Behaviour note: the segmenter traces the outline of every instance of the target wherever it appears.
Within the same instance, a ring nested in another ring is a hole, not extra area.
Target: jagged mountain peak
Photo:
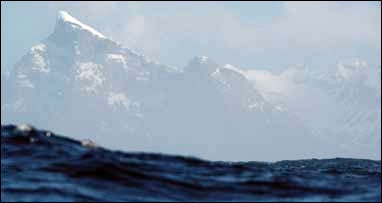
[[[189,62],[185,70],[189,72],[191,71],[192,72],[207,73],[209,74],[215,72],[219,66],[218,64],[213,61],[213,60],[206,56],[194,56]]]
[[[79,20],[71,15],[66,11],[59,11],[57,15],[56,30],[59,30],[62,26],[66,27],[64,29],[67,31],[74,31],[76,30],[85,31],[99,38],[106,39],[105,35],[103,35],[103,34],[92,27],[88,25],[83,23]]]
[[[251,160],[261,158],[263,154],[271,153],[273,149],[266,147],[278,140],[279,145],[273,146],[282,152],[266,158],[271,159],[283,159],[300,156],[308,150],[320,157],[322,147],[313,142],[313,133],[322,129],[330,136],[337,132],[352,136],[363,135],[367,138],[373,135],[378,140],[379,127],[370,121],[380,121],[380,116],[375,113],[375,106],[370,113],[357,103],[339,103],[333,95],[342,95],[343,90],[354,89],[354,85],[344,88],[349,83],[327,82],[316,79],[316,75],[302,68],[297,68],[275,76],[267,72],[256,71],[255,88],[250,82],[249,71],[228,64],[222,65],[205,56],[193,57],[183,70],[157,63],[149,60],[144,56],[109,39],[93,28],[83,23],[65,11],[59,11],[55,31],[45,40],[33,47],[15,66],[7,83],[11,84],[10,90],[2,91],[2,98],[7,98],[6,102],[2,102],[2,116],[6,122],[21,123],[33,123],[38,126],[48,126],[56,131],[74,135],[92,135],[96,141],[107,147],[140,151],[147,149],[160,152],[200,155],[212,159],[223,159],[217,154],[240,145],[240,150],[233,150],[224,159],[234,159]],[[344,107],[338,116],[327,125],[327,116]],[[340,127],[330,124],[344,120],[341,131],[328,132],[328,128],[335,129]],[[292,150],[287,143],[292,143],[297,140],[303,144]],[[215,150],[205,144],[206,138],[214,141]],[[305,113],[314,106],[321,107],[317,112]],[[355,126],[352,119],[361,124],[357,129],[348,127]],[[342,153],[341,149],[329,148],[334,153]],[[354,94],[350,91],[350,99],[355,95],[371,95],[367,92],[363,94]],[[315,101],[325,96],[327,103]],[[114,142],[121,139],[129,139],[129,142]],[[362,62],[356,62],[357,67],[363,67]],[[248,138],[256,139],[256,142],[248,142]],[[349,142],[349,147],[359,146]],[[116,137],[104,136],[115,133]],[[78,126],[78,128],[67,128],[67,126]],[[369,145],[375,149],[381,146]],[[316,98],[306,102],[309,97]],[[355,129],[353,133],[346,129]],[[352,150],[353,154],[360,151]],[[369,107],[375,103],[363,106]],[[368,133],[362,133],[369,128]],[[311,150],[312,146],[318,149]],[[311,119],[307,114],[313,115]],[[129,137],[118,137],[124,135]]]

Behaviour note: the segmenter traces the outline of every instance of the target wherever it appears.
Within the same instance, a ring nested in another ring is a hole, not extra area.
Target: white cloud
[[[372,63],[380,63],[381,35],[381,14],[380,5],[366,2],[282,2],[280,10],[270,10],[266,20],[258,20],[264,18],[263,14],[242,13],[227,4],[214,2],[67,2],[49,2],[50,14],[59,10],[67,10],[82,21],[91,25],[107,36],[152,58],[168,64],[177,65],[183,65],[191,58],[196,55],[206,55],[224,63],[232,63],[236,65],[249,67],[256,64],[276,66],[310,62],[329,61],[328,57],[333,57],[333,62],[343,57],[359,57],[366,58]],[[271,61],[274,57],[279,60]],[[247,15],[246,21],[242,18]],[[248,7],[254,5],[248,3]]]
[[[269,94],[284,94],[289,93],[289,91],[293,88],[294,84],[292,80],[288,77],[284,77],[281,75],[275,74],[269,71],[261,70],[250,70],[245,73],[245,74],[247,78],[248,79],[252,82],[259,91],[259,92],[263,93],[267,93],[262,95],[265,97]]]
[[[344,3],[334,2],[285,2],[285,14],[272,24],[272,29],[276,36],[270,32],[268,36],[279,37],[290,45],[295,46],[314,46],[327,47],[350,46],[361,43],[375,46],[378,41],[380,45],[381,28],[381,12],[380,8],[364,3],[352,3],[348,2]]]
[[[95,2],[82,1],[72,2],[68,1],[64,1],[62,2],[49,2],[49,7],[50,5],[51,9],[58,10],[68,10],[77,14],[81,15],[82,17],[87,16],[91,18],[96,20],[100,20],[102,18],[110,16],[114,14],[118,7],[118,2],[108,1],[93,1]]]
[[[304,50],[306,52],[317,50],[322,50],[326,51],[336,49],[355,49],[360,46],[369,48],[373,50],[380,49],[381,39],[381,9],[373,4],[365,3],[337,2],[284,2],[282,14],[274,17],[269,24],[258,26],[254,23],[248,22],[243,22],[239,15],[231,9],[216,3],[213,7],[205,7],[198,10],[198,12],[185,11],[183,6],[175,4],[170,8],[171,12],[163,12],[159,10],[155,12],[143,12],[153,5],[136,3],[130,7],[123,28],[123,32],[115,31],[116,38],[135,48],[140,48],[150,56],[157,58],[163,57],[163,52],[169,52],[175,50],[181,50],[182,54],[207,55],[214,52],[222,52],[226,50],[244,50],[248,53],[260,52],[265,50],[270,52],[274,49],[283,50],[288,50],[289,54]]]

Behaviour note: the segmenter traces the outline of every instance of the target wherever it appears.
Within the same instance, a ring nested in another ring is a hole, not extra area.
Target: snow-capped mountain
[[[115,149],[134,151],[149,151],[190,155],[217,160],[265,160],[298,159],[315,157],[346,156],[336,145],[323,139],[312,131],[316,116],[304,117],[298,112],[312,105],[306,105],[296,109],[292,104],[294,95],[270,94],[272,88],[261,83],[251,83],[250,73],[230,65],[221,65],[204,56],[194,58],[183,68],[179,68],[160,64],[109,39],[93,28],[62,11],[59,13],[53,33],[39,44],[35,46],[18,62],[5,81],[11,92],[4,105],[2,96],[2,123],[28,123],[82,139],[91,139],[101,145]],[[306,95],[295,97],[299,103]],[[373,137],[380,139],[380,133]],[[324,115],[318,118],[325,120]],[[375,127],[373,122],[369,127]],[[272,97],[281,98],[277,100]]]
[[[252,70],[247,73],[247,77],[253,82],[254,86],[264,97],[269,102],[287,109],[303,121],[314,134],[332,143],[338,143],[338,147],[345,151],[350,156],[355,156],[366,157],[374,154],[373,158],[380,159],[381,139],[381,69],[370,66],[365,62],[359,59],[354,59],[349,61],[339,63],[337,68],[330,71],[323,71],[323,69],[311,69],[303,67],[292,67],[279,74],[275,74],[268,71],[262,71]]]

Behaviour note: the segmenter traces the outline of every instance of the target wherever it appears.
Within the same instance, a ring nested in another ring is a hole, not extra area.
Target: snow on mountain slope
[[[302,67],[296,67],[290,68],[279,74],[274,74],[270,72],[253,70],[247,72],[247,76],[253,83],[255,88],[272,104],[282,106],[287,109],[302,120],[316,135],[330,142],[338,145],[340,149],[350,156],[357,157],[364,157],[371,156],[375,159],[380,159],[381,139],[381,85],[380,87],[381,77],[380,68],[371,67],[365,62],[357,59],[346,62],[339,63],[337,69],[330,71],[322,71],[314,70]]]
[[[35,46],[16,64],[7,81],[12,92],[6,105],[10,112],[5,118],[5,123],[30,123],[39,127],[49,129],[69,135],[76,135],[78,139],[91,139],[102,146],[132,151],[149,151],[190,155],[216,160],[265,160],[298,159],[316,157],[348,156],[337,148],[338,143],[330,143],[313,134],[307,119],[296,113],[293,105],[286,105],[291,100],[283,100],[283,94],[277,102],[271,99],[268,93],[272,92],[272,97],[285,93],[280,87],[293,91],[298,85],[295,81],[287,80],[287,74],[270,90],[267,84],[256,83],[255,88],[248,78],[249,73],[231,65],[221,65],[204,56],[193,58],[183,69],[159,64],[107,38],[93,28],[82,23],[65,12],[60,12],[53,33],[39,44]],[[269,77],[280,78],[264,72],[261,77],[265,78]],[[7,112],[2,110],[2,117]]]
[[[59,11],[58,14],[58,22],[60,23],[61,21],[66,24],[70,24],[73,29],[77,29],[84,30],[100,38],[106,38],[105,36],[93,28],[85,24],[84,24],[75,18],[65,11]]]

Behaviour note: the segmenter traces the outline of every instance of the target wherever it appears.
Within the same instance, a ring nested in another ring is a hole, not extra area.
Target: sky
[[[1,70],[10,68],[34,45],[48,36],[53,30],[58,10],[65,10],[83,22],[92,26],[108,37],[142,53],[152,59],[168,65],[185,66],[193,56],[207,56],[219,63],[224,64],[228,63],[246,69],[281,69],[298,64],[319,68],[335,66],[339,61],[351,58],[362,58],[372,65],[381,65],[381,2],[223,2],[11,2],[1,1]]]

